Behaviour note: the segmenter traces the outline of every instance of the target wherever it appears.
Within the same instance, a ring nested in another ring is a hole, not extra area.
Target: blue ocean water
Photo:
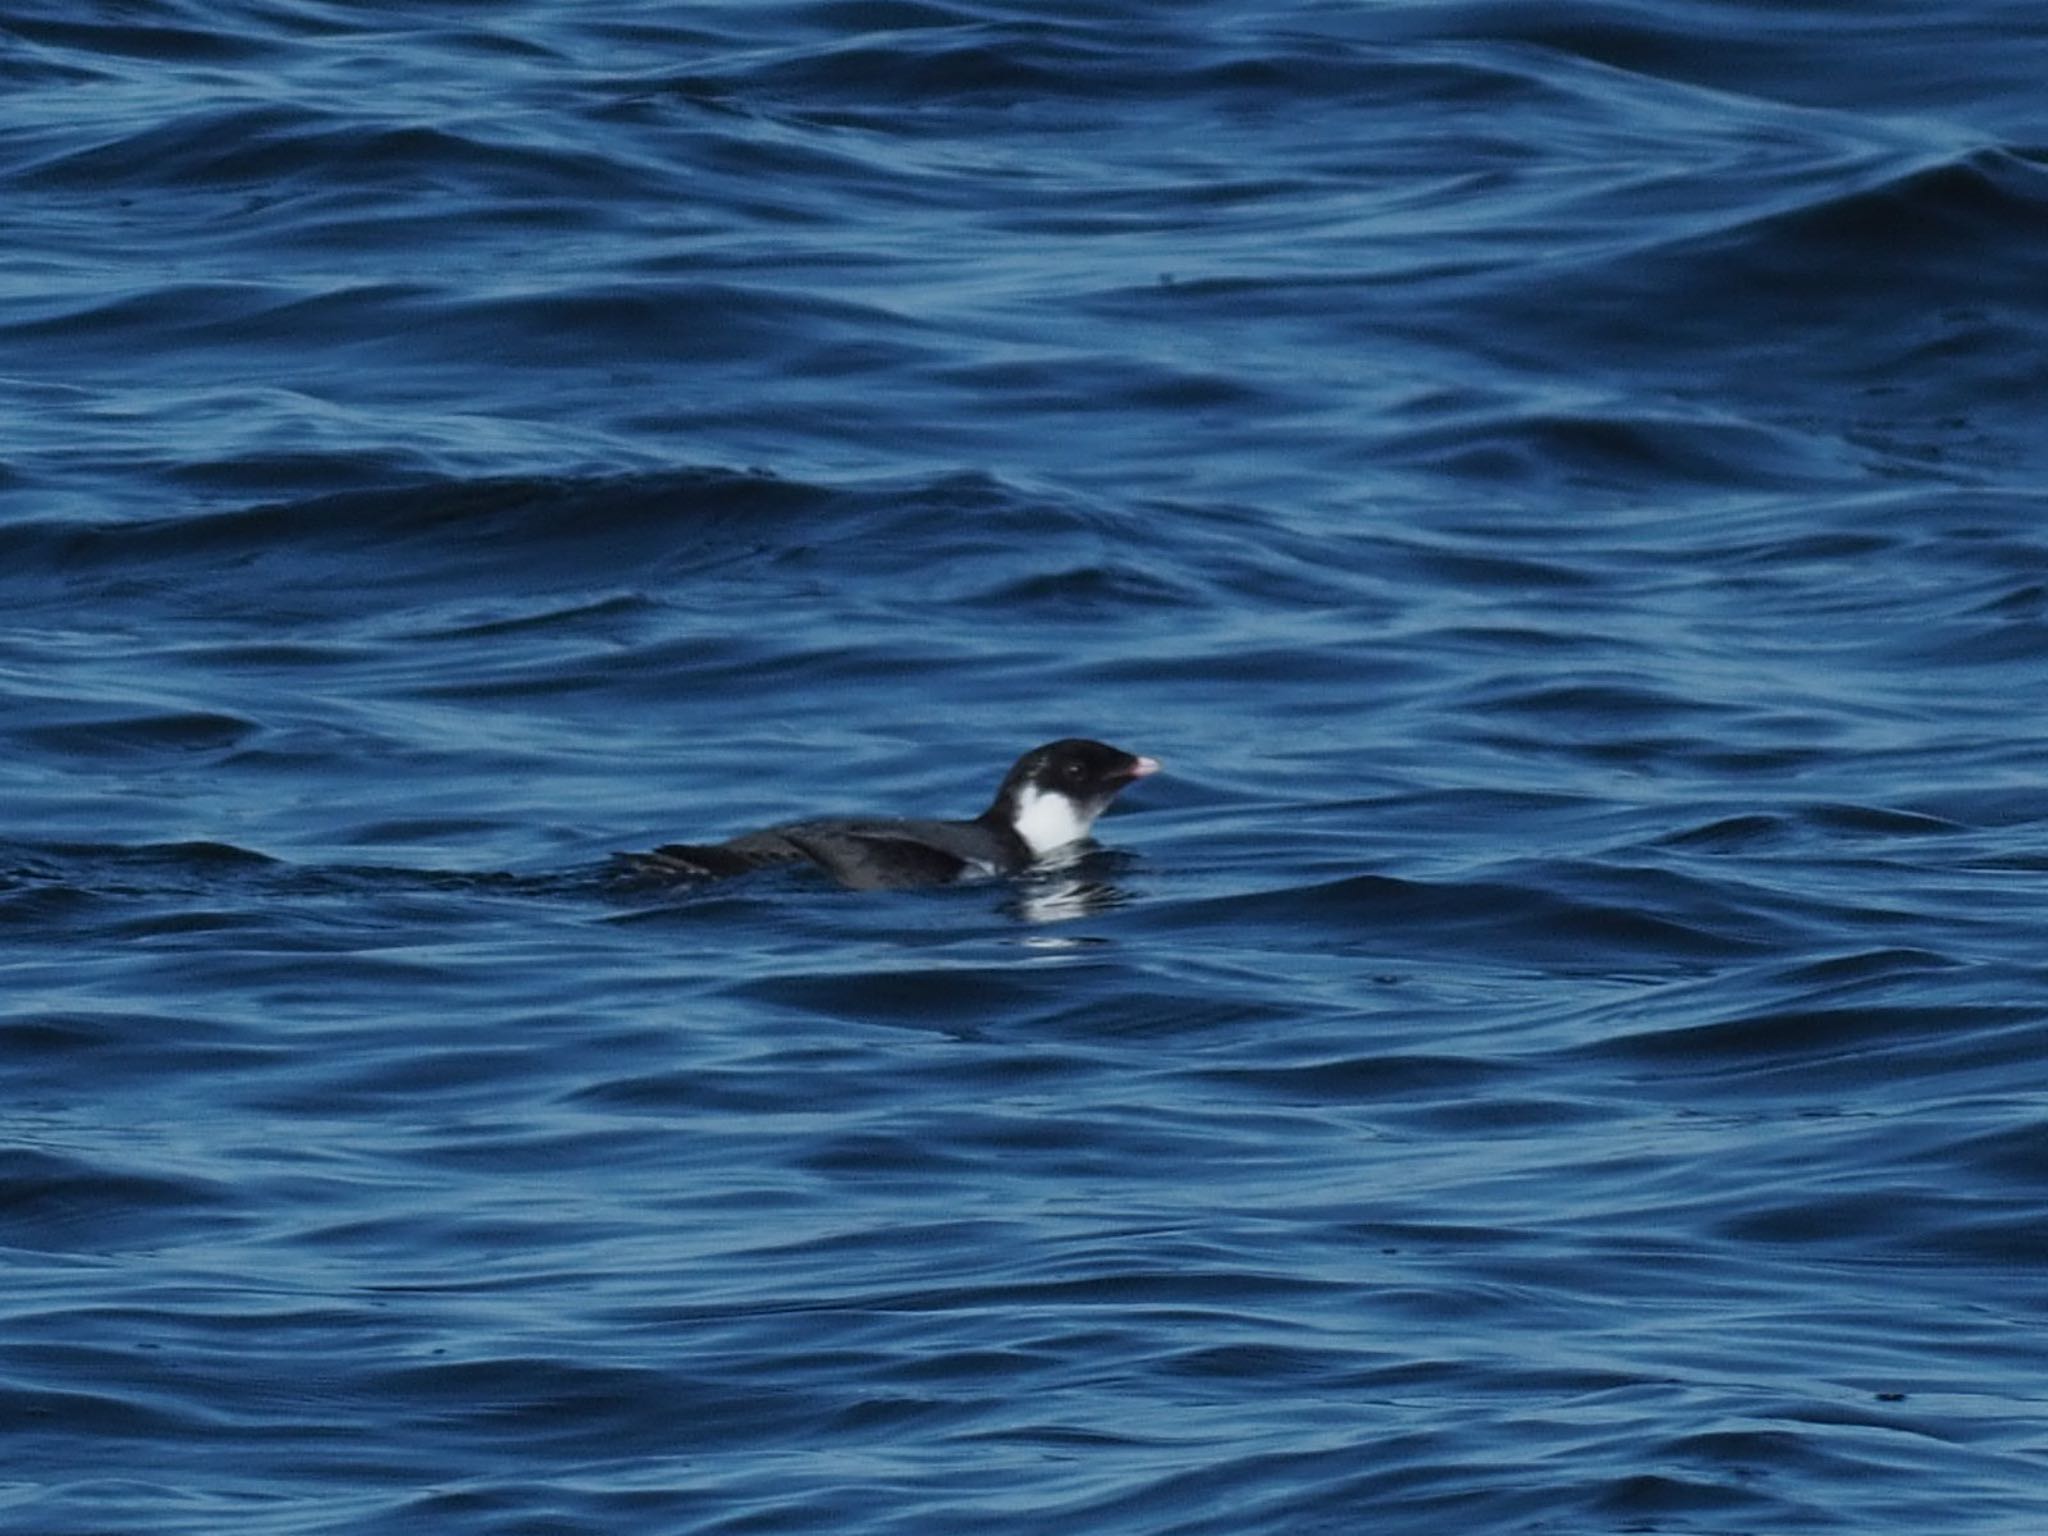
[[[0,16],[0,1530],[28,1533],[1033,1533],[2040,1532],[2048,1518],[2048,96],[2048,19],[2034,3],[1136,3],[889,0],[366,6],[330,0],[32,0]],[[1075,732],[1164,758],[1067,868],[932,891],[854,893],[790,874],[695,890],[619,886],[609,854],[824,810],[973,814],[1018,751]]]

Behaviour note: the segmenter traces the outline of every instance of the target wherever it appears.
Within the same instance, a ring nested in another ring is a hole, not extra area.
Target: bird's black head
[[[1036,857],[1086,837],[1096,820],[1123,786],[1158,771],[1160,764],[1152,758],[1135,755],[1094,740],[1069,738],[1038,747],[1022,756],[1010,770],[986,816],[1012,828]]]

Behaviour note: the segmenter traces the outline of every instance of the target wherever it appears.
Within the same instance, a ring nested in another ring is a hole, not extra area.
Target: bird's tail
[[[664,881],[700,881],[725,879],[765,867],[803,861],[805,853],[785,840],[756,837],[728,843],[704,845],[667,844],[645,853],[620,853],[614,858],[621,874],[631,877]]]

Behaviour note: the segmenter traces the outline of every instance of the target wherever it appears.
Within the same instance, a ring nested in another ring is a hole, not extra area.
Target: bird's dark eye
[[[1083,765],[1076,761],[1070,761],[1063,766],[1062,773],[1064,778],[1072,782],[1080,782],[1085,776],[1085,771]]]

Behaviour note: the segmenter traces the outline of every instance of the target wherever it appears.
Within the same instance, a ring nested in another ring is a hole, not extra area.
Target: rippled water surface
[[[0,1310],[0,1528],[27,1533],[908,1533],[2036,1532],[2048,1527],[2048,434],[2048,22],[2033,3],[1059,3],[41,4],[0,15]],[[789,873],[698,889],[620,885],[609,854],[825,810],[971,815],[1024,747],[1078,732],[1164,758],[1076,858],[1014,880],[865,894]]]

